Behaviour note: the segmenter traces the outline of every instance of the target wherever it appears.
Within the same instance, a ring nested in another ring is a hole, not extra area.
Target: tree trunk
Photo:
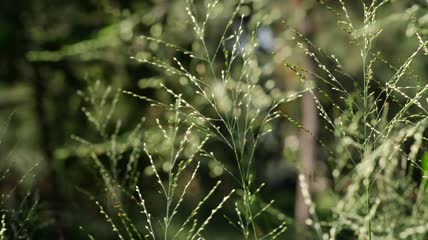
[[[311,134],[301,129],[299,144],[300,152],[299,158],[300,162],[300,173],[304,175],[310,192],[314,176],[313,176],[315,168],[316,162],[317,145],[314,136],[316,136],[318,132],[318,113],[316,104],[312,94],[317,94],[314,90],[313,93],[307,92],[303,95],[302,104],[302,124],[304,128],[308,130]],[[295,215],[296,223],[299,225],[305,224],[305,220],[310,217],[309,208],[305,203],[299,181],[297,181],[296,189],[295,210]],[[298,27],[298,31],[306,37],[310,39],[313,32],[310,12],[307,13],[302,22]],[[305,68],[312,72],[315,72],[315,66],[313,61],[309,56],[305,56]],[[312,75],[308,74],[306,75],[307,86],[313,86],[315,83],[315,79]],[[296,5],[301,6],[301,1],[295,0]]]
[[[52,145],[51,144],[49,123],[46,117],[47,113],[44,104],[45,87],[44,80],[40,72],[40,67],[37,63],[33,63],[32,65],[34,73],[34,77],[32,82],[34,102],[35,112],[39,127],[41,148],[48,167],[48,175],[45,180],[49,186],[48,189],[48,202],[50,210],[53,212],[54,221],[55,221],[53,228],[54,228],[53,238],[60,240],[64,239],[63,224],[61,214],[63,207],[63,202],[62,195],[59,190],[58,180],[54,161]]]

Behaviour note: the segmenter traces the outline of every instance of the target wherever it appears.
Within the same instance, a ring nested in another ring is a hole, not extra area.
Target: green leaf
[[[428,152],[425,152],[422,158],[421,163],[421,167],[423,179],[422,180],[422,184],[425,190],[427,189],[428,185]]]

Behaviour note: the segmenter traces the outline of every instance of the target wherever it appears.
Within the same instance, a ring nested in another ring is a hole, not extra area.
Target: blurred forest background
[[[166,74],[153,66],[141,63],[131,57],[161,59],[172,62],[174,57],[202,78],[208,70],[206,66],[143,36],[150,36],[196,52],[204,47],[195,38],[192,25],[186,10],[186,0],[61,0],[15,0],[0,2],[0,124],[0,167],[9,173],[0,181],[0,193],[6,193],[13,189],[17,206],[27,190],[32,192],[23,208],[31,208],[31,202],[39,202],[32,219],[17,215],[18,220],[26,224],[33,239],[87,239],[88,232],[97,239],[116,239],[114,233],[95,203],[96,199],[109,209],[115,206],[107,201],[106,188],[98,167],[91,157],[95,150],[82,143],[84,138],[92,143],[109,173],[124,187],[139,185],[150,203],[158,200],[150,164],[142,154],[137,158],[132,177],[123,174],[127,166],[126,161],[135,145],[145,142],[153,148],[162,149],[163,141],[157,131],[156,118],[163,119],[168,113],[120,92],[126,90],[170,104],[175,102],[160,85],[165,84],[203,108],[198,97],[194,97],[186,79]],[[243,32],[242,45],[253,30],[259,46],[255,53],[258,60],[259,98],[261,108],[280,97],[292,93],[301,93],[304,88],[294,73],[284,66],[284,60],[291,59],[310,70],[314,66],[290,40],[290,26],[301,32],[317,46],[338,58],[349,75],[361,80],[362,65],[358,51],[353,46],[332,12],[324,5],[312,0],[247,0],[241,7],[229,30],[238,29],[242,20]],[[312,137],[308,137],[292,123],[284,119],[273,122],[273,131],[264,137],[255,154],[255,183],[267,183],[260,193],[260,198],[266,201],[275,200],[271,213],[287,222],[288,227],[281,239],[303,239],[307,210],[299,197],[297,179],[299,169],[304,169],[312,179],[311,187],[320,219],[328,219],[340,195],[334,190],[328,155]],[[376,43],[376,49],[382,52],[384,58],[399,66],[420,44],[414,33],[419,32],[426,40],[428,35],[428,3],[424,0],[407,0],[388,3],[378,14],[378,23],[384,31]],[[203,158],[197,182],[192,185],[191,195],[184,201],[190,206],[206,193],[217,180],[222,179],[225,193],[233,181],[216,161]],[[304,96],[280,106],[280,110],[302,123],[315,134],[322,136],[325,130],[319,119],[316,106]],[[208,49],[214,49],[238,4],[237,0],[219,1],[206,27],[206,41]],[[234,209],[229,206],[212,221],[205,234],[208,239],[239,239],[224,216]],[[218,143],[211,141],[207,145],[209,151],[218,152],[217,158],[222,160],[225,165],[233,164],[231,155]],[[412,70],[422,76],[420,80],[427,85],[428,59],[421,57],[412,65]],[[357,24],[362,21],[360,1],[346,1],[351,16]],[[125,207],[138,225],[143,220],[132,201],[125,201]],[[110,151],[112,137],[116,147],[119,161],[113,164],[105,160]],[[110,115],[102,120],[98,130],[85,113],[90,112],[101,119],[114,105]],[[376,71],[376,78],[381,82],[388,78],[388,66]],[[193,1],[202,15],[209,1]],[[129,135],[141,121],[143,125],[131,141]],[[324,1],[337,10],[341,8],[337,1]],[[334,112],[334,105],[327,102],[326,111]],[[106,95],[104,103],[93,102],[91,98],[101,99]],[[278,224],[274,220],[265,219],[265,225]],[[325,87],[325,94],[334,96],[334,91]],[[25,181],[18,183],[24,175]]]

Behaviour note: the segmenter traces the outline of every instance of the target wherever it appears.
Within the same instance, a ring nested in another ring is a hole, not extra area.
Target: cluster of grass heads
[[[120,205],[121,199],[116,189],[121,185],[117,183],[118,174],[117,170],[118,160],[127,147],[120,150],[116,140],[121,123],[116,124],[112,135],[107,134],[105,129],[118,98],[113,99],[108,111],[104,107],[110,92],[109,88],[102,94],[90,93],[83,98],[96,108],[94,112],[83,109],[89,121],[93,123],[105,142],[111,142],[104,153],[109,160],[110,172],[105,166],[94,151],[91,155],[99,168],[109,193],[118,209],[121,226],[116,226],[115,219],[97,202],[101,211],[121,239],[146,236],[150,238],[176,239],[183,236],[187,239],[194,239],[202,237],[202,233],[215,213],[220,210],[229,198],[234,199],[235,216],[225,216],[232,226],[236,227],[246,239],[275,239],[285,231],[286,225],[283,215],[272,215],[279,224],[271,229],[261,229],[257,221],[272,205],[274,201],[266,203],[256,197],[263,186],[254,184],[254,162],[256,149],[263,136],[271,131],[270,124],[281,115],[276,109],[279,105],[300,97],[297,92],[278,99],[266,97],[262,87],[259,83],[259,71],[257,59],[253,53],[257,47],[255,31],[246,44],[241,42],[244,32],[241,17],[237,15],[243,1],[240,2],[227,24],[216,49],[212,52],[208,49],[205,38],[207,22],[218,1],[208,4],[204,18],[199,21],[193,2],[189,0],[186,10],[194,30],[196,39],[203,46],[200,52],[193,52],[152,37],[142,37],[146,40],[182,53],[206,68],[207,74],[202,78],[192,69],[188,69],[176,58],[171,62],[154,58],[146,59],[135,57],[137,61],[148,64],[170,75],[170,78],[184,78],[188,83],[185,88],[191,89],[193,97],[199,98],[201,103],[198,107],[166,84],[160,85],[168,93],[175,103],[170,104],[126,91],[122,91],[131,96],[141,99],[150,104],[152,108],[158,108],[165,116],[165,120],[155,119],[159,130],[156,136],[163,135],[163,143],[158,143],[153,137],[147,142],[137,142],[135,148],[138,155],[141,148],[148,160],[153,175],[159,185],[165,211],[163,216],[153,216],[146,204],[140,187],[135,187],[137,203],[143,209],[142,214],[146,217],[145,233],[140,234],[139,230],[127,216]],[[200,162],[199,158],[215,161],[235,181],[235,186],[230,188],[219,203],[204,220],[196,218],[199,209],[216,191],[222,181],[217,182],[212,188],[197,204],[190,214],[178,228],[171,229],[173,219],[179,213],[181,204],[198,172]],[[225,161],[216,158],[216,152],[208,152],[203,148],[207,141],[220,141],[234,157],[235,166],[225,166]],[[79,137],[74,138],[96,150],[94,144]],[[216,65],[216,60],[223,52],[224,66]],[[239,27],[233,31],[232,24],[237,19],[241,19]],[[186,180],[181,179],[188,169],[190,178]],[[128,164],[132,164],[136,158],[131,155],[128,159]],[[135,166],[128,166],[127,170],[136,170]],[[178,185],[184,181],[183,187]],[[161,121],[167,121],[166,126]],[[130,176],[126,173],[122,176]]]
[[[50,223],[45,220],[41,204],[40,206],[38,195],[30,190],[22,191],[18,191],[19,186],[24,184],[29,177],[34,177],[31,172],[35,169],[32,169],[19,179],[17,183],[11,183],[15,185],[0,195],[0,214],[1,218],[0,235],[0,240],[15,239],[31,239],[36,233]],[[6,180],[10,172],[10,167],[0,174],[0,183],[6,182]]]
[[[427,119],[426,98],[427,86],[410,68],[420,54],[427,54],[427,43],[419,33],[415,34],[419,47],[398,66],[385,60],[374,46],[382,31],[377,22],[377,13],[384,5],[391,4],[388,0],[366,2],[362,1],[363,20],[352,19],[344,1],[339,0],[336,6],[330,6],[321,1],[338,19],[339,26],[349,34],[351,46],[359,49],[362,72],[356,77],[348,75],[337,57],[324,52],[296,30],[293,40],[318,68],[314,71],[294,64],[292,60],[285,61],[285,66],[294,71],[303,84],[300,92],[273,96],[267,93],[260,82],[260,68],[255,52],[257,48],[256,31],[244,36],[243,22],[238,13],[243,1],[239,2],[215,48],[209,49],[207,42],[207,26],[218,1],[211,1],[200,14],[192,1],[188,0],[185,10],[193,28],[195,40],[201,47],[198,51],[188,50],[157,38],[142,36],[144,41],[179,53],[196,68],[186,68],[181,58],[161,59],[136,55],[132,59],[155,68],[169,80],[179,79],[184,83],[184,90],[166,82],[161,85],[171,103],[129,91],[112,92],[111,87],[97,93],[98,83],[82,96],[92,109],[82,109],[98,132],[104,144],[97,144],[79,137],[74,138],[91,149],[90,155],[101,173],[113,210],[106,209],[101,202],[95,202],[119,239],[204,239],[203,232],[218,212],[231,205],[235,215],[223,215],[230,224],[238,230],[244,239],[275,239],[283,235],[287,225],[283,215],[269,212],[275,201],[264,202],[258,195],[264,185],[255,183],[255,152],[264,136],[272,130],[272,122],[287,119],[305,131],[309,131],[290,116],[278,110],[280,105],[299,98],[305,92],[311,93],[317,105],[324,130],[323,135],[316,138],[329,158],[334,191],[340,196],[329,220],[320,220],[317,215],[316,204],[304,175],[299,176],[301,187],[312,218],[306,222],[315,228],[315,239],[426,239],[428,230],[428,217],[426,181],[428,158],[425,152]],[[121,93],[142,100],[162,116],[150,122],[140,121],[133,130],[120,135],[122,122],[109,123]],[[220,180],[205,194],[187,214],[183,205],[184,198],[191,196],[190,191],[205,160],[215,161],[234,182],[235,186],[226,186],[220,191]],[[161,198],[148,201],[145,196],[151,190],[139,184],[141,158],[146,160],[144,171],[154,178]],[[145,219],[145,223],[134,223],[122,202],[124,198],[134,200]],[[208,150],[207,143],[219,141],[233,157],[233,161],[226,161],[218,157],[221,153]],[[217,205],[205,216],[199,216],[201,207],[212,198],[217,199]],[[268,229],[257,221],[265,214],[279,224]],[[377,68],[390,68],[390,76],[379,78]],[[315,84],[307,86],[308,77],[317,79]],[[157,130],[145,130],[145,126],[156,126]],[[232,27],[237,18],[241,20],[237,27]],[[330,105],[333,111],[328,111],[326,105]],[[163,211],[152,210],[155,206]]]
[[[22,176],[18,177],[13,173],[14,162],[9,159],[14,153],[3,148],[3,139],[6,133],[11,117],[7,121],[0,126],[0,152],[4,152],[2,157],[3,161],[0,170],[0,185],[1,189],[0,198],[0,240],[17,239],[31,239],[35,236],[36,232],[48,225],[49,223],[46,219],[43,213],[41,204],[39,202],[38,194],[33,191],[31,186],[35,181],[34,171],[37,166],[37,164],[25,172]]]
[[[209,135],[201,136],[194,131],[195,125],[191,124],[186,125],[185,120],[180,114],[181,101],[177,100],[170,109],[172,113],[166,127],[156,118],[158,129],[146,132],[146,136],[150,136],[151,142],[141,142],[141,136],[136,136],[142,127],[144,118],[128,135],[124,141],[117,140],[119,136],[120,122],[116,123],[112,135],[107,134],[107,125],[118,101],[118,97],[116,93],[109,102],[110,86],[104,90],[101,98],[95,97],[92,86],[86,94],[79,92],[91,105],[96,106],[94,113],[85,107],[83,110],[88,118],[96,127],[101,137],[101,141],[108,144],[101,146],[77,136],[73,136],[75,139],[91,149],[91,156],[100,172],[110,199],[118,212],[118,220],[124,225],[116,226],[114,215],[109,215],[100,202],[96,202],[101,212],[117,234],[120,239],[151,238],[177,239],[179,236],[188,239],[195,239],[200,236],[205,227],[213,216],[223,205],[235,190],[231,190],[230,194],[222,198],[217,206],[204,221],[198,224],[197,218],[199,210],[208,199],[212,196],[221,182],[216,183],[204,198],[200,200],[188,216],[181,224],[179,230],[172,226],[172,222],[192,184],[199,169],[200,163],[196,156],[203,153],[203,146],[209,140]],[[149,163],[149,174],[155,176],[159,189],[155,190],[164,198],[159,202],[146,204],[144,196],[149,193],[140,190],[141,186],[137,186],[137,161],[143,151]],[[132,199],[146,219],[144,230],[137,228],[125,212],[122,202],[121,194],[125,194],[125,199]],[[165,210],[162,215],[153,216],[148,206],[152,206],[157,213],[161,205]],[[126,163],[126,172],[120,173],[117,166],[122,162]],[[184,186],[178,186],[183,178],[186,182]],[[100,156],[106,157],[108,160],[101,160]],[[186,176],[186,171],[190,171],[190,177]],[[127,152],[131,152],[128,156],[123,156]],[[95,86],[99,86],[100,82],[96,82]],[[162,135],[162,139],[155,138]],[[104,111],[104,105],[108,111]],[[202,136],[203,140],[197,140]],[[157,226],[158,222],[162,226]]]
[[[326,5],[332,13],[339,18],[338,22],[349,35],[352,46],[359,49],[363,68],[360,77],[361,81],[346,74],[337,58],[322,51],[302,35],[296,32],[297,44],[319,69],[314,72],[287,62],[286,65],[295,72],[304,83],[309,75],[317,79],[317,85],[311,92],[317,104],[328,138],[318,138],[320,144],[329,155],[329,162],[332,169],[333,187],[340,197],[332,212],[332,218],[324,222],[318,219],[315,207],[304,176],[299,177],[305,198],[313,218],[308,220],[308,224],[314,227],[319,239],[427,239],[427,206],[426,173],[426,150],[427,104],[426,99],[428,87],[412,70],[411,66],[419,55],[427,55],[427,42],[417,32],[414,39],[420,44],[409,57],[396,66],[383,58],[381,53],[374,46],[377,39],[383,31],[377,22],[377,12],[390,1],[374,1],[367,3],[361,1],[363,12],[363,20],[351,19],[345,1],[339,1],[339,10],[332,6]],[[377,69],[385,66],[390,70],[390,76],[379,76]],[[325,104],[332,105],[334,111],[329,113],[325,109]],[[327,96],[325,88],[330,88],[335,94]]]
[[[256,205],[256,195],[262,186],[255,186],[253,182],[254,178],[254,154],[257,146],[263,136],[270,132],[269,124],[280,115],[275,111],[279,104],[294,98],[297,96],[289,96],[283,99],[272,99],[273,103],[266,103],[260,102],[260,85],[258,85],[257,62],[252,52],[256,46],[254,34],[248,45],[242,46],[240,40],[243,32],[242,25],[230,36],[226,36],[227,30],[222,36],[216,51],[212,55],[207,48],[204,35],[206,23],[209,19],[210,12],[215,6],[216,2],[208,6],[206,19],[200,23],[195,16],[193,3],[189,1],[189,6],[186,10],[193,24],[197,39],[202,43],[204,51],[201,55],[185,50],[185,54],[207,66],[208,73],[203,80],[190,70],[185,68],[178,59],[174,59],[175,65],[151,59],[136,59],[141,62],[149,64],[166,71],[178,77],[185,77],[189,83],[189,88],[193,88],[194,94],[204,102],[203,106],[211,109],[211,113],[204,113],[196,106],[166,85],[161,85],[182,107],[174,109],[200,131],[221,142],[234,155],[235,166],[230,167],[224,166],[223,161],[217,158],[214,152],[204,152],[204,156],[217,162],[236,182],[239,197],[235,200],[236,220],[231,217],[227,217],[230,223],[240,230],[245,238],[264,239],[275,239],[286,229],[284,221],[276,228],[267,231],[264,235],[259,233],[256,221],[258,217],[272,205],[273,201]],[[167,108],[171,107],[155,100],[129,92],[124,92],[130,95],[147,101],[156,106]],[[226,60],[224,66],[214,66],[218,51],[222,51]],[[171,47],[177,50],[182,50],[172,44],[164,43],[165,47]],[[150,41],[155,41],[162,44],[160,40],[149,38],[145,38]],[[226,29],[233,23],[231,19]],[[231,45],[231,50],[226,48]]]

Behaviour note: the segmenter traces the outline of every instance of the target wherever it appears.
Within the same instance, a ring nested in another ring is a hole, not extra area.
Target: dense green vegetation
[[[79,1],[17,0],[0,2],[0,239],[352,239],[403,239],[422,240],[428,238],[428,152],[427,148],[428,106],[428,3],[423,0],[398,1],[388,0],[357,1],[273,0],[175,0]]]

